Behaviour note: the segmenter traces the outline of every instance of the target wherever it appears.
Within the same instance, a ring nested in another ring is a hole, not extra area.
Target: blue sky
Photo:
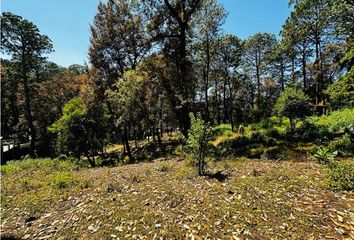
[[[89,41],[89,26],[96,12],[98,0],[1,0],[1,11],[8,11],[21,16],[33,22],[40,29],[41,33],[49,36],[53,43],[55,51],[49,55],[49,60],[63,66],[68,66],[75,63],[80,64],[87,62],[87,53]],[[242,39],[244,39],[258,32],[268,32],[278,34],[283,23],[290,13],[287,0],[219,0],[227,10],[229,14],[224,27],[225,32],[234,34]]]

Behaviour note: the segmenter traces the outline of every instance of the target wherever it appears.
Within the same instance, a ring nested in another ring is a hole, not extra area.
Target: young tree
[[[188,114],[190,115],[191,127],[188,132],[188,145],[191,150],[191,157],[196,161],[198,168],[198,172],[201,177],[205,172],[205,167],[206,163],[205,159],[208,147],[209,140],[210,136],[210,129],[209,127],[204,121],[199,114],[195,117],[193,113]]]
[[[52,51],[52,45],[50,40],[46,35],[41,35],[37,27],[31,22],[9,12],[4,12],[1,16],[1,50],[7,54],[9,54],[16,66],[16,71],[20,78],[24,88],[23,88],[25,99],[25,113],[28,129],[28,134],[30,137],[30,152],[31,156],[35,157],[35,150],[36,134],[32,112],[31,97],[32,99],[31,93],[30,74],[46,59],[43,55]]]
[[[294,133],[296,126],[296,119],[302,119],[307,116],[311,114],[310,107],[310,100],[308,96],[304,94],[302,90],[297,89],[293,88],[286,88],[281,94],[276,103],[274,108],[274,112],[281,117],[288,117],[290,121],[290,126],[293,133]]]

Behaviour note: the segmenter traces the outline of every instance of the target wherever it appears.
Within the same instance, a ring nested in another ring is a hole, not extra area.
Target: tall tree
[[[281,90],[284,91],[286,82],[286,71],[288,67],[290,58],[288,56],[288,52],[285,45],[283,41],[278,41],[275,45],[270,48],[267,54],[266,59],[269,66],[272,77],[275,78],[279,79],[278,84],[279,85]]]
[[[257,94],[256,105],[259,111],[261,103],[261,88],[266,68],[266,55],[269,50],[272,46],[276,44],[276,40],[275,35],[266,33],[258,33],[246,40],[245,45],[245,50],[243,56],[244,61],[246,68],[248,68],[251,76],[255,79],[256,83]]]
[[[233,130],[234,126],[233,114],[234,108],[233,88],[237,88],[236,81],[232,80],[238,77],[238,69],[240,66],[243,49],[241,40],[235,36],[231,35],[225,35],[219,39],[218,44],[217,51],[219,56],[218,61],[218,66],[221,70],[223,82],[222,90],[223,114],[224,114],[223,118],[224,122],[230,122]]]
[[[313,64],[312,71],[315,82],[315,102],[316,106],[320,103],[318,102],[325,100],[322,92],[324,89],[325,84],[324,81],[324,68],[322,58],[324,47],[329,40],[332,35],[332,30],[330,22],[330,6],[328,0],[303,0],[295,2],[297,3],[294,6],[294,10],[291,16],[291,21],[293,21],[300,31],[296,32],[305,40],[308,40],[313,47],[315,55],[315,60]],[[293,1],[289,2],[293,4]]]
[[[192,63],[190,59],[190,52],[188,52],[188,44],[191,38],[192,28],[192,21],[201,7],[204,0],[147,0],[145,1],[152,9],[151,26],[153,38],[157,40],[160,43],[165,55],[168,56],[175,65],[174,73],[170,75],[174,75],[175,79],[165,79],[169,81],[163,86],[167,87],[168,97],[179,123],[181,131],[187,137],[190,121],[188,114],[191,109],[190,105],[193,98],[195,80],[192,74]]]
[[[197,13],[193,23],[195,26],[195,39],[198,43],[194,45],[196,52],[196,64],[199,68],[200,73],[197,74],[201,77],[200,81],[202,82],[201,90],[203,93],[204,105],[204,111],[205,119],[209,120],[209,96],[208,96],[210,85],[210,76],[212,69],[213,62],[217,61],[217,41],[221,34],[222,29],[221,27],[225,21],[227,15],[226,11],[221,4],[214,0],[204,0],[200,9]]]
[[[108,0],[106,3],[100,2],[98,6],[98,11],[91,26],[91,33],[89,53],[90,61],[95,70],[97,89],[97,93],[101,101],[106,103],[108,111],[110,115],[110,120],[113,134],[112,135],[113,141],[117,141],[117,137],[121,137],[123,141],[129,144],[127,130],[128,126],[124,126],[124,133],[122,134],[119,129],[115,129],[116,123],[119,119],[118,110],[113,108],[110,101],[107,101],[105,91],[110,90],[114,90],[116,80],[124,75],[126,71],[134,70],[151,48],[151,40],[147,31],[147,21],[145,12],[141,7],[141,1],[131,0]]]
[[[30,154],[35,157],[35,151],[36,133],[33,120],[31,105],[31,92],[30,75],[36,68],[40,64],[45,60],[44,54],[48,53],[52,51],[52,45],[50,40],[47,36],[40,34],[39,29],[31,22],[9,12],[4,12],[1,17],[1,38],[2,42],[1,46],[1,50],[11,56],[12,60],[16,65],[19,76],[24,87],[25,105],[25,114],[28,127],[28,134],[30,137]]]

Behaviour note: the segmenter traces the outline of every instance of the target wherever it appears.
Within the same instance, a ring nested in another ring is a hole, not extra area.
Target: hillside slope
[[[219,178],[205,177],[198,177],[193,170],[182,162],[174,159],[111,168],[79,169],[70,163],[45,159],[47,160],[36,160],[35,164],[11,165],[1,169],[2,175],[1,235],[16,239],[175,239],[347,239],[354,238],[354,201],[353,194],[349,192],[334,192],[325,187],[325,179],[323,167],[313,162],[299,162],[287,161],[279,162],[263,160],[235,159],[212,164],[211,168]]]

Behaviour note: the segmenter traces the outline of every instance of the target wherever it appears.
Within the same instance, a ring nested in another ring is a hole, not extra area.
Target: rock
[[[34,216],[29,216],[29,217],[25,219],[25,223],[28,223],[34,221],[38,219],[36,215],[32,215]]]

